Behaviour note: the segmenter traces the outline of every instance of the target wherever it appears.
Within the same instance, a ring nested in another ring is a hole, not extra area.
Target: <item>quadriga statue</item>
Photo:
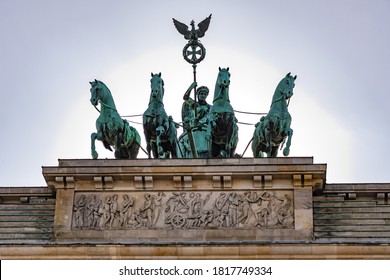
[[[283,156],[288,156],[290,151],[291,139],[294,131],[290,128],[291,122],[291,116],[288,111],[289,101],[293,94],[293,90],[297,76],[292,76],[289,72],[279,83],[273,96],[270,109],[267,115],[262,117],[256,125],[253,137],[252,148],[254,157],[264,157],[264,153],[268,157],[277,157],[279,147],[284,145],[287,138],[286,146],[283,151]]]
[[[115,158],[120,159],[136,159],[141,143],[140,136],[135,128],[129,125],[129,123],[121,118],[117,110],[111,93],[107,86],[102,82],[95,79],[93,82],[90,82],[91,87],[90,91],[91,95],[90,103],[101,113],[96,121],[96,126],[97,132],[91,133],[91,151],[93,159],[98,159],[98,154],[95,147],[95,139],[102,141],[105,148],[111,151],[113,146],[115,153]],[[101,105],[100,110],[96,108],[99,102]]]

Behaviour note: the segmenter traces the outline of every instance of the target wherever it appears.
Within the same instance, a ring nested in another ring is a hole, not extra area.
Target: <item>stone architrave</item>
[[[60,242],[80,240],[91,242],[145,242],[152,241],[167,242],[175,240],[175,242],[244,241],[307,241],[313,238],[312,194],[314,186],[317,190],[324,185],[326,165],[313,163],[311,158],[248,158],[234,159],[174,159],[154,161],[146,159],[128,160],[59,160],[59,167],[43,167],[43,173],[49,187],[54,188],[57,194],[56,201],[56,211],[53,229],[53,240]]]

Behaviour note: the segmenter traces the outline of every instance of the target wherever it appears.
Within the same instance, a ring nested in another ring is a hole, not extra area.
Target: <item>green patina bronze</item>
[[[183,158],[205,158],[209,157],[209,142],[207,139],[209,111],[212,106],[207,103],[206,99],[209,93],[209,89],[205,86],[202,86],[197,89],[197,102],[193,100],[190,96],[191,91],[198,85],[194,81],[187,90],[183,97],[184,101],[182,107],[182,120],[184,132],[179,138],[179,155]],[[195,156],[192,151],[195,151]]]
[[[208,29],[211,19],[211,15],[198,24],[199,29],[195,29],[195,22],[191,21],[190,27],[174,19],[173,20],[176,29],[189,41],[183,50],[183,58],[192,65],[194,81],[186,91],[183,97],[182,116],[183,131],[178,140],[176,130],[178,126],[166,112],[163,105],[164,89],[164,82],[159,74],[151,74],[151,92],[148,107],[143,116],[143,126],[147,149],[148,158],[228,158],[240,156],[235,153],[238,141],[238,123],[229,99],[230,74],[228,68],[219,69],[213,96],[212,106],[205,101],[210,91],[205,85],[197,88],[196,73],[197,64],[205,58],[206,50],[198,39],[203,37]],[[279,83],[275,91],[269,112],[256,125],[252,140],[252,149],[254,157],[276,157],[279,149],[286,145],[283,151],[284,156],[289,155],[293,131],[290,127],[291,117],[288,111],[289,100],[293,94],[295,78],[289,72]],[[95,148],[95,139],[101,140],[106,148],[110,150],[114,146],[116,158],[136,158],[140,147],[140,138],[138,132],[120,117],[116,109],[111,93],[104,83],[96,80],[91,83],[91,103],[96,107],[99,101],[101,105],[100,115],[96,122],[97,132],[91,134],[91,146],[92,156],[95,160],[98,156]],[[193,98],[189,97],[192,91],[194,92]],[[251,143],[249,142],[244,153]]]
[[[164,108],[163,100],[164,92],[164,82],[161,77],[161,73],[157,74],[151,73],[151,91],[148,108],[143,115],[143,125],[147,146],[148,157],[151,158],[152,154],[154,158],[170,158],[168,157],[177,158],[177,151],[176,126],[171,116],[168,116]]]
[[[179,140],[179,155],[184,158],[218,158],[216,157],[229,158],[235,156],[235,151],[238,141],[238,130],[237,121],[234,115],[234,110],[230,104],[229,95],[230,75],[229,68],[223,69],[219,68],[219,73],[217,78],[212,106],[206,102],[209,91],[207,87],[203,86],[197,89],[197,95],[198,103],[189,97],[191,90],[197,86],[196,82],[192,83],[184,95],[184,100],[182,108],[182,118],[184,131]],[[196,155],[192,152],[195,151]]]
[[[288,111],[288,103],[293,94],[293,89],[295,85],[296,76],[292,77],[289,72],[279,83],[274,93],[270,109],[267,115],[262,117],[256,125],[253,137],[252,148],[254,157],[263,157],[264,153],[269,157],[277,157],[279,146],[283,146],[287,138],[286,146],[283,151],[283,156],[288,156],[290,151],[291,139],[294,131],[290,128],[291,122],[291,116]]]
[[[235,156],[235,151],[238,141],[238,130],[237,121],[234,114],[234,111],[230,103],[229,96],[230,75],[229,68],[219,68],[219,71],[214,92],[213,104],[209,113],[209,120],[207,137],[211,142],[209,153],[210,157],[219,157],[230,158]]]
[[[91,151],[93,159],[97,159],[98,157],[95,146],[95,139],[99,140],[103,142],[104,147],[112,151],[112,146],[115,151],[115,158],[120,159],[136,159],[141,143],[140,137],[136,129],[130,126],[128,122],[122,119],[117,111],[113,98],[109,89],[104,83],[95,79],[95,81],[90,82],[91,86],[90,93],[91,91],[91,97],[90,101],[92,105],[96,107],[100,102],[100,114],[96,122],[96,126],[97,132],[91,134]]]
[[[199,38],[203,37],[208,29],[212,15],[210,14],[209,16],[198,24],[199,29],[195,29],[195,23],[193,19],[190,24],[191,25],[191,29],[185,24],[180,22],[173,18],[173,21],[176,28],[180,34],[184,35],[184,38],[190,41],[198,41]]]
[[[188,42],[183,49],[183,56],[186,61],[191,64],[195,65],[199,63],[204,59],[206,54],[206,50],[202,44],[200,43],[199,38],[203,37],[208,29],[210,23],[211,17],[211,13],[210,16],[205,19],[198,24],[198,29],[195,29],[195,23],[193,19],[190,24],[191,25],[191,29],[185,24],[180,22],[173,18],[173,22],[176,28],[180,34],[184,35],[184,38],[188,40]]]

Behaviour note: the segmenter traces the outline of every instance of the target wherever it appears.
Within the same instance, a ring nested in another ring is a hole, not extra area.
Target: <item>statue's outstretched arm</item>
[[[190,86],[185,93],[183,97],[184,100],[188,100],[189,98],[189,96],[192,90],[197,86],[197,82],[193,82]]]

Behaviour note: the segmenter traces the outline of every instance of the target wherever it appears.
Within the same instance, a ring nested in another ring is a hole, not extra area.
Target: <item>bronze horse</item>
[[[219,73],[216,82],[214,94],[213,103],[209,113],[209,130],[208,137],[211,141],[210,149],[209,153],[210,157],[218,157],[229,158],[234,157],[236,148],[238,141],[238,130],[237,121],[235,117],[233,108],[230,104],[229,95],[230,75],[229,68],[219,68]]]
[[[252,149],[254,157],[264,157],[264,153],[266,153],[267,157],[277,157],[279,146],[282,145],[282,148],[287,138],[286,146],[283,151],[283,156],[288,156],[290,151],[291,139],[294,131],[290,128],[291,122],[291,116],[288,111],[288,103],[293,94],[293,90],[297,76],[292,77],[290,72],[279,82],[274,93],[270,109],[267,115],[261,118],[257,124],[253,136]]]
[[[175,123],[173,121],[171,116],[168,116],[164,108],[163,100],[164,92],[164,82],[161,77],[161,73],[157,74],[151,73],[151,93],[148,107],[143,116],[143,125],[147,146],[148,157],[151,158],[151,152],[154,158],[170,158],[168,157],[177,158],[177,135]]]
[[[96,108],[99,102],[101,105],[100,114],[96,122],[96,126],[97,132],[91,134],[91,152],[94,159],[99,158],[95,148],[95,139],[102,141],[105,148],[112,151],[111,145],[115,150],[115,158],[124,159],[136,159],[141,143],[140,137],[136,129],[129,125],[127,121],[122,119],[117,111],[113,98],[109,89],[104,83],[95,79],[91,84],[91,97],[90,102]]]

